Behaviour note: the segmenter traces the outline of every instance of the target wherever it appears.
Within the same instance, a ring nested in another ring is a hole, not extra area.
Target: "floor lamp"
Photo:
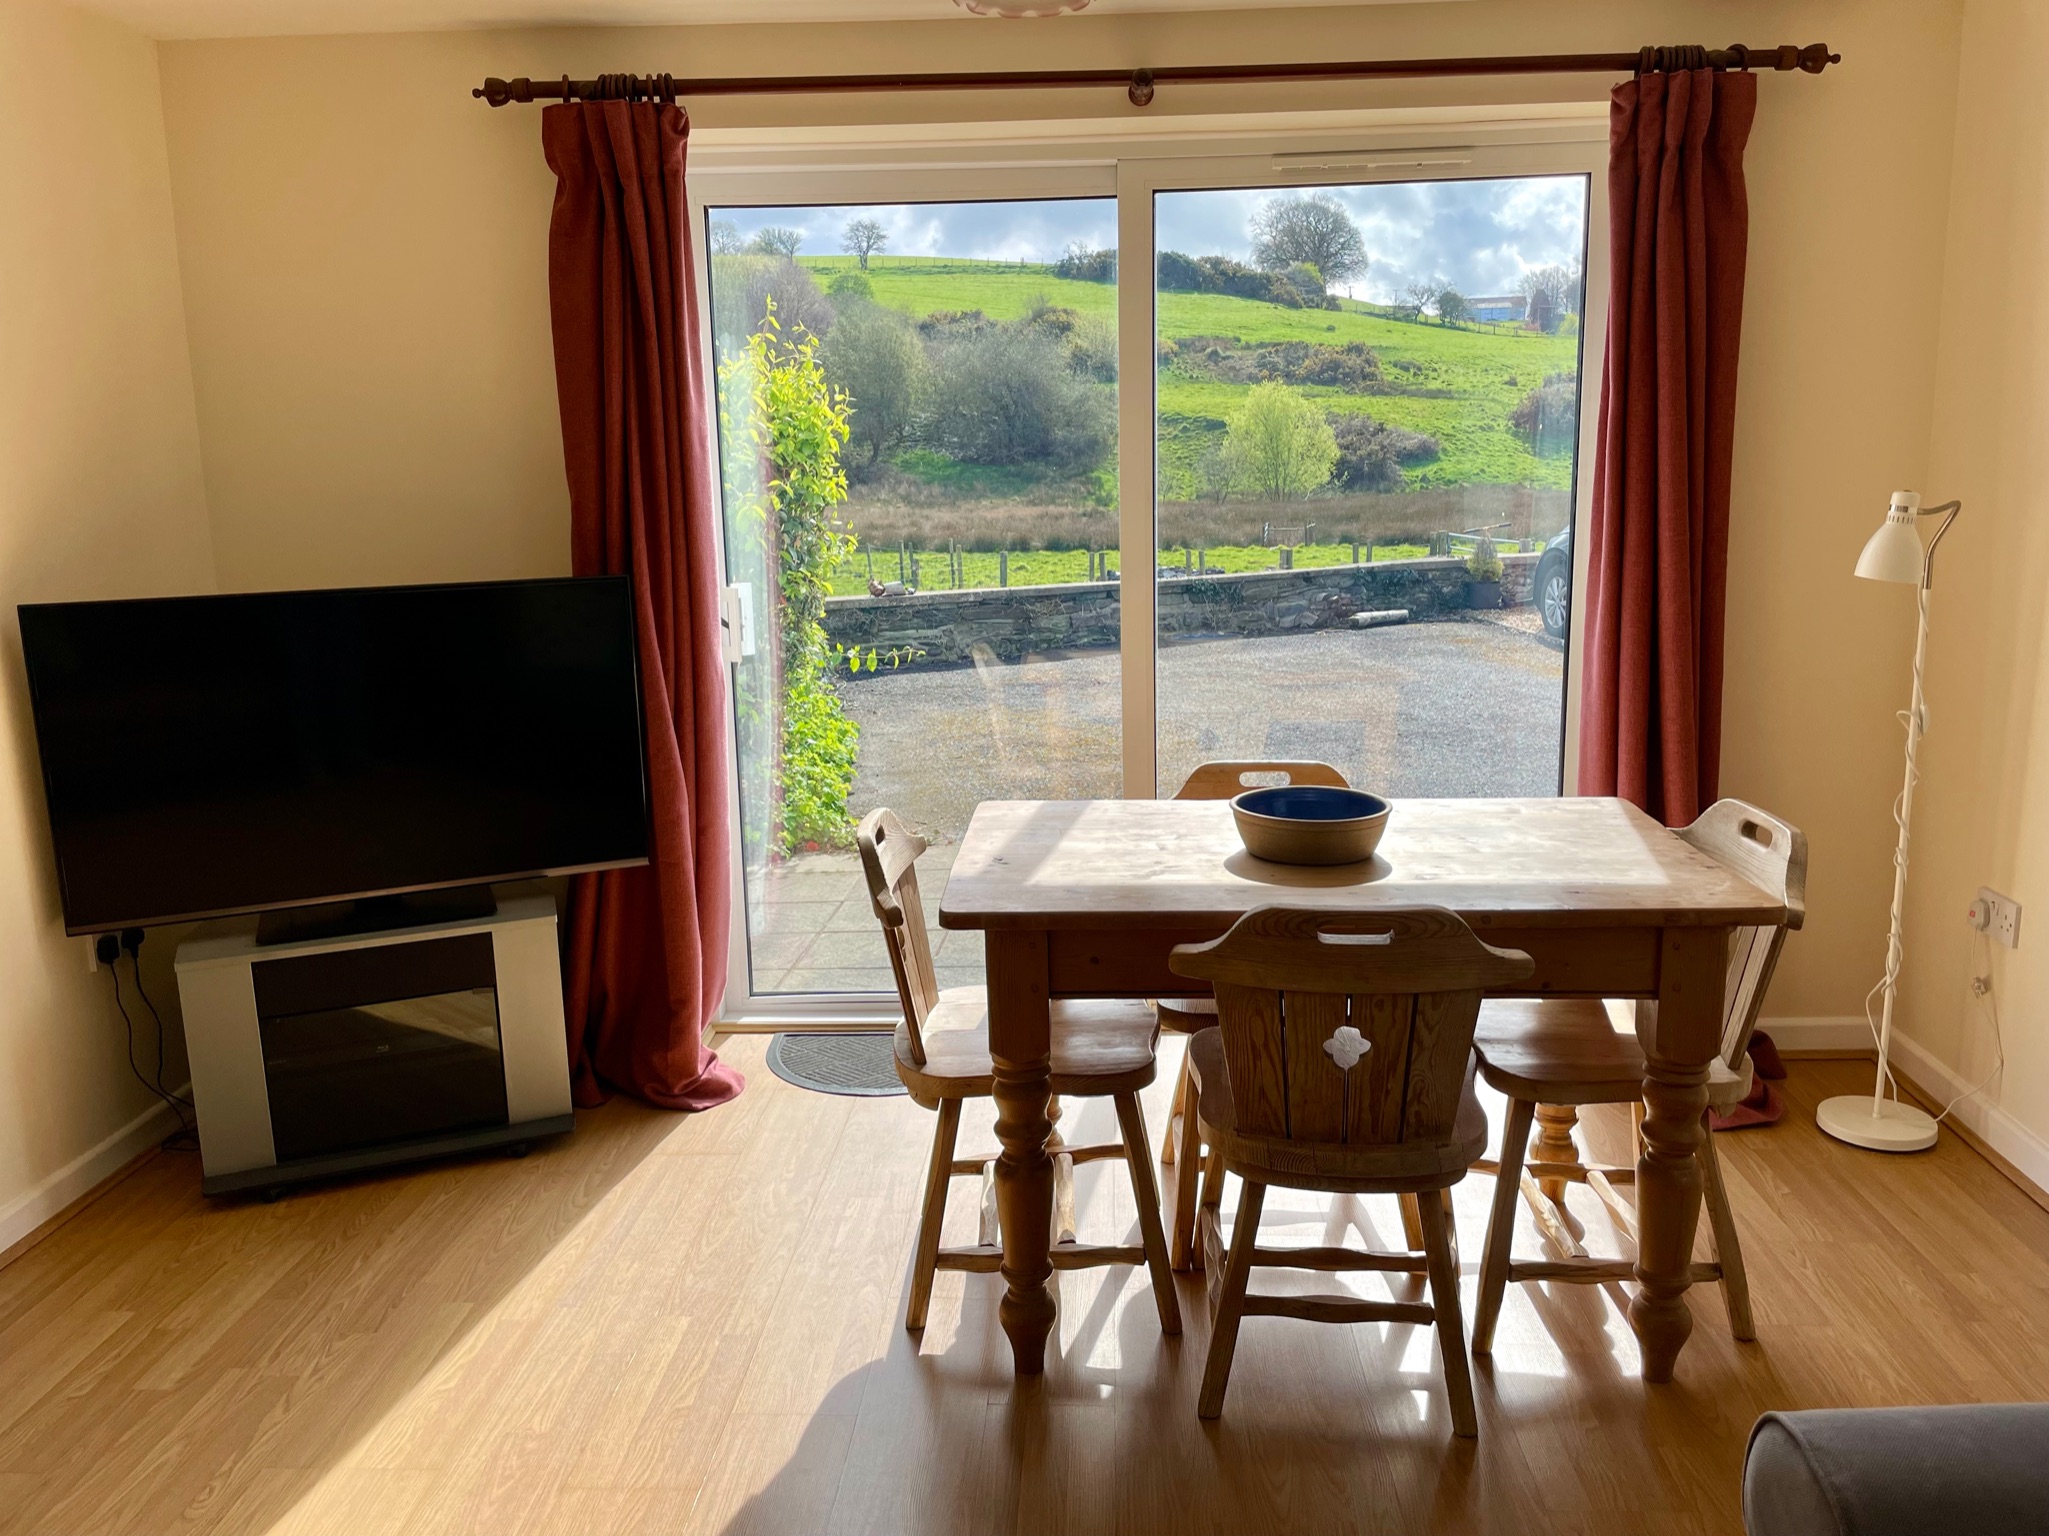
[[[1901,717],[1907,729],[1904,786],[1894,808],[1898,832],[1888,946],[1883,978],[1874,992],[1882,992],[1882,1015],[1878,1027],[1877,1073],[1872,1096],[1840,1095],[1823,1101],[1817,1109],[1817,1124],[1828,1134],[1847,1143],[1874,1150],[1902,1152],[1926,1149],[1937,1141],[1936,1120],[1920,1108],[1888,1096],[1890,1044],[1902,950],[1903,914],[1918,744],[1926,728],[1923,680],[1933,562],[1936,549],[1961,509],[1958,500],[1922,509],[1918,492],[1894,492],[1886,519],[1865,545],[1855,568],[1857,577],[1913,585],[1917,588],[1917,626],[1910,707]],[[1931,539],[1923,547],[1918,519],[1944,514]]]

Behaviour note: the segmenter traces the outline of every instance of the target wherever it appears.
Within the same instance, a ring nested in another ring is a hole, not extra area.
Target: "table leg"
[[[1658,1003],[1638,1008],[1638,1035],[1645,1052],[1643,1143],[1638,1156],[1636,1176],[1639,1234],[1636,1274],[1640,1286],[1629,1311],[1641,1348],[1643,1380],[1654,1383],[1669,1382],[1694,1320],[1685,1300],[1701,1202],[1701,1179],[1696,1155],[1704,1129],[1708,1064],[1719,1046],[1728,934],[1723,928],[1666,930],[1661,947]]]
[[[1016,1374],[1036,1375],[1044,1371],[1045,1344],[1054,1323],[1055,1303],[1047,1285],[1051,1272],[1049,1237],[1053,1199],[1053,1168],[1047,1145],[1053,1133],[1050,1118],[1050,1042],[1047,935],[1042,932],[991,931],[985,937],[997,1135],[1001,1148],[994,1173],[1004,1253],[1001,1269],[1007,1289],[999,1305],[999,1319],[1011,1343]]]

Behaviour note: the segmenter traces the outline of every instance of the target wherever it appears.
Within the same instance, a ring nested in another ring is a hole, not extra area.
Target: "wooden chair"
[[[874,910],[881,921],[905,1016],[895,1032],[895,1069],[916,1103],[937,1113],[905,1323],[913,1331],[923,1328],[937,1269],[996,1272],[1002,1259],[993,1183],[994,1157],[959,1159],[954,1155],[963,1100],[992,1097],[994,1068],[989,1049],[986,987],[938,988],[914,864],[929,846],[888,809],[877,809],[861,821],[856,838]],[[1116,1144],[1057,1148],[1054,1229],[1049,1235],[1054,1269],[1121,1264],[1148,1266],[1163,1333],[1179,1334],[1180,1319],[1139,1095],[1155,1078],[1158,1028],[1150,1007],[1142,1001],[1054,1001],[1051,1010],[1052,1094],[1112,1097],[1122,1136]],[[1123,1158],[1129,1168],[1138,1210],[1141,1246],[1085,1245],[1073,1240],[1072,1166],[1103,1158]],[[973,1176],[983,1180],[981,1233],[974,1246],[942,1249],[939,1238],[951,1178]]]
[[[1631,1103],[1641,1124],[1644,1057],[1635,1035],[1617,1030],[1606,1005],[1595,1000],[1496,1000],[1482,1007],[1475,1043],[1484,1080],[1510,1100],[1482,1266],[1473,1348],[1488,1353],[1509,1281],[1620,1282],[1634,1279],[1633,1259],[1589,1259],[1563,1200],[1568,1183],[1590,1186],[1633,1245],[1636,1235],[1634,1208],[1617,1191],[1634,1180],[1634,1168],[1584,1167],[1571,1136],[1579,1105]],[[1724,799],[1677,835],[1785,904],[1787,925],[1738,929],[1732,939],[1726,978],[1722,1049],[1707,1082],[1710,1109],[1724,1109],[1748,1096],[1753,1084],[1747,1051],[1786,933],[1804,922],[1805,839],[1797,829],[1740,801]],[[1711,1131],[1704,1125],[1698,1160],[1715,1261],[1693,1266],[1693,1281],[1720,1281],[1735,1338],[1755,1339],[1739,1240]],[[1557,1261],[1520,1262],[1510,1253],[1517,1195],[1526,1198]],[[1541,1132],[1533,1150],[1529,1145],[1533,1120]]]
[[[1180,800],[1230,799],[1247,790],[1268,783],[1349,787],[1345,778],[1335,767],[1317,761],[1218,761],[1205,762],[1194,769],[1173,798]],[[1174,1268],[1187,1269],[1193,1265],[1198,1162],[1183,1160],[1177,1174],[1172,1243]],[[1156,1000],[1155,1005],[1162,1029],[1189,1036],[1215,1025],[1217,1014],[1213,996]],[[1191,1075],[1185,1055],[1177,1080],[1161,1152],[1162,1164],[1173,1164],[1189,1102]],[[1248,777],[1257,775],[1260,783],[1247,783]]]
[[[1477,1433],[1454,1258],[1443,1192],[1459,1181],[1486,1144],[1486,1120],[1475,1094],[1472,1036],[1483,990],[1527,979],[1535,969],[1529,956],[1486,946],[1455,914],[1437,907],[1354,914],[1270,907],[1247,913],[1220,939],[1174,950],[1173,970],[1213,983],[1219,1007],[1218,1027],[1192,1036],[1197,1114],[1184,1135],[1180,1156],[1195,1159],[1198,1135],[1210,1144],[1200,1216],[1213,1329],[1198,1411],[1206,1419],[1220,1414],[1243,1315],[1278,1315],[1322,1322],[1393,1321],[1437,1326],[1455,1434]],[[1269,1250],[1256,1246],[1266,1188],[1273,1185],[1326,1192],[1418,1194],[1422,1252],[1373,1253],[1344,1246]],[[1255,1267],[1428,1274],[1431,1304],[1363,1300],[1352,1296],[1266,1296],[1247,1291]],[[1244,1188],[1225,1260],[1219,1207],[1225,1172],[1239,1174]]]

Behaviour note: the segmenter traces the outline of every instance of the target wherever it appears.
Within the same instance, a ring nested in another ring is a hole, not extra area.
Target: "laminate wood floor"
[[[1477,1362],[1478,1444],[1454,1443],[1428,1329],[1248,1320],[1222,1421],[1205,1427],[1194,1412],[1207,1335],[1200,1282],[1184,1281],[1185,1336],[1163,1341],[1142,1274],[1118,1269],[1060,1275],[1061,1315],[1045,1380],[1014,1388],[991,1277],[943,1273],[922,1341],[899,1322],[931,1117],[906,1101],[827,1098],[787,1087],[764,1070],[759,1037],[721,1046],[750,1076],[739,1102],[695,1118],[615,1102],[524,1161],[478,1160],[300,1193],[277,1204],[202,1201],[193,1156],[161,1154],[0,1272],[0,1531],[52,1536],[205,1531],[279,1535],[961,1533],[1643,1532],[1738,1532],[1740,1459],[1750,1421],[1768,1407],[2020,1399],[2049,1396],[2049,1216],[1949,1134],[1932,1154],[1891,1160],[1828,1143],[1811,1126],[1814,1102],[1867,1080],[1859,1063],[1794,1063],[1783,1125],[1724,1137],[1724,1161],[1747,1242],[1760,1343],[1734,1345],[1715,1289],[1694,1290],[1695,1335],[1671,1387],[1644,1387],[1617,1294],[1594,1287],[1512,1287],[1493,1360]],[[1392,1200],[1332,1212],[1324,1198],[1275,1192],[1265,1219],[1269,1240],[1325,1241],[1331,1225],[1400,1240]],[[1096,1164],[1078,1180],[1084,1238],[1136,1241],[1132,1199],[1118,1166]],[[1469,1315],[1490,1179],[1474,1175],[1456,1192]],[[1112,1133],[1109,1104],[1069,1105],[1072,1138]],[[1618,1157],[1627,1123],[1613,1115],[1591,1125],[1596,1152]],[[1178,1042],[1170,1041],[1150,1106],[1157,1134]],[[1590,1197],[1581,1210],[1597,1253],[1614,1235]],[[973,1183],[959,1181],[952,1218],[971,1233]],[[985,1105],[961,1145],[993,1148]]]

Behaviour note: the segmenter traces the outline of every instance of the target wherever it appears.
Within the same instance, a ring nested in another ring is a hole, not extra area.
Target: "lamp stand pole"
[[[1937,1121],[1921,1108],[1888,1096],[1890,1043],[1903,950],[1904,903],[1909,861],[1913,799],[1918,777],[1916,752],[1926,724],[1924,673],[1934,550],[1957,513],[1951,504],[1917,514],[1948,513],[1927,550],[1917,591],[1917,626],[1910,707],[1904,716],[1907,734],[1904,779],[1895,820],[1898,827],[1887,953],[1881,989],[1883,995],[1874,1086],[1871,1096],[1843,1095],[1824,1100],[1817,1108],[1817,1123],[1824,1132],[1846,1143],[1873,1150],[1895,1152],[1920,1151],[1936,1144]]]

